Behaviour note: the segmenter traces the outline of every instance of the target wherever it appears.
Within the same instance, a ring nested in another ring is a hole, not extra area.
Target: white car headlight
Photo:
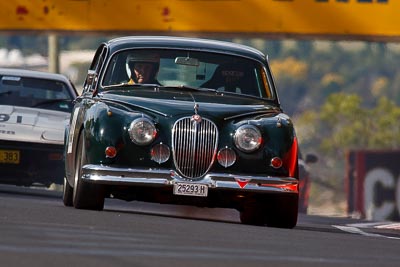
[[[260,131],[256,126],[252,125],[241,125],[236,131],[234,135],[234,141],[237,148],[242,151],[247,153],[252,152],[258,149],[260,146],[262,142],[262,136]]]
[[[130,125],[129,130],[128,128],[129,135],[132,141],[133,142],[138,145],[147,145],[151,143],[155,138],[157,134],[157,132],[156,128],[154,124],[150,119],[146,118],[138,118],[133,121]]]

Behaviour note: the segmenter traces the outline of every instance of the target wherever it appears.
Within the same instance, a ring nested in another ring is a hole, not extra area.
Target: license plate
[[[20,162],[20,152],[17,150],[0,150],[0,163],[13,164],[19,164]]]
[[[208,186],[204,184],[186,183],[175,183],[174,185],[174,189],[173,193],[176,195],[196,196],[205,197],[208,195]]]

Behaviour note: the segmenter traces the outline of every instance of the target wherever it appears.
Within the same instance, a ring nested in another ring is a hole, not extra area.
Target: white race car
[[[68,78],[60,74],[18,69],[0,69],[0,183],[29,186],[36,183],[48,186],[53,183],[62,184],[64,175],[64,161],[63,157],[64,135],[73,105],[72,101],[77,97],[77,92],[72,83]]]

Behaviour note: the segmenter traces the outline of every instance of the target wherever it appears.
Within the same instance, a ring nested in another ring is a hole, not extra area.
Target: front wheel
[[[78,209],[103,210],[104,206],[104,197],[105,199],[104,187],[100,185],[88,183],[82,180],[82,168],[87,162],[85,142],[84,139],[83,134],[80,134],[77,148],[76,153],[75,168],[75,172],[73,192],[73,206]]]
[[[242,224],[261,226],[265,225],[266,221],[265,219],[266,209],[261,203],[257,203],[256,201],[250,201],[246,203],[245,203],[241,209],[240,212],[240,220]]]
[[[298,217],[299,198],[297,194],[292,194],[294,195],[275,196],[271,203],[267,218],[267,225],[272,227],[285,228],[293,228],[296,226]]]
[[[63,202],[65,206],[72,207],[73,205],[73,189],[69,184],[69,183],[65,177],[64,176],[63,191]]]

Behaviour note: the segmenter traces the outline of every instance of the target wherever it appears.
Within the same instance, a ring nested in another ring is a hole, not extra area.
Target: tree
[[[400,126],[398,122],[400,121],[400,107],[386,97],[381,97],[374,108],[370,108],[362,107],[362,100],[360,96],[356,94],[349,94],[341,92],[329,95],[325,103],[318,109],[314,111],[309,111],[299,116],[298,121],[299,127],[307,134],[307,138],[304,138],[309,144],[319,148],[320,152],[328,155],[343,158],[346,150],[353,149],[394,149],[400,147]],[[311,126],[313,130],[306,130]],[[302,140],[301,133],[299,139]]]

